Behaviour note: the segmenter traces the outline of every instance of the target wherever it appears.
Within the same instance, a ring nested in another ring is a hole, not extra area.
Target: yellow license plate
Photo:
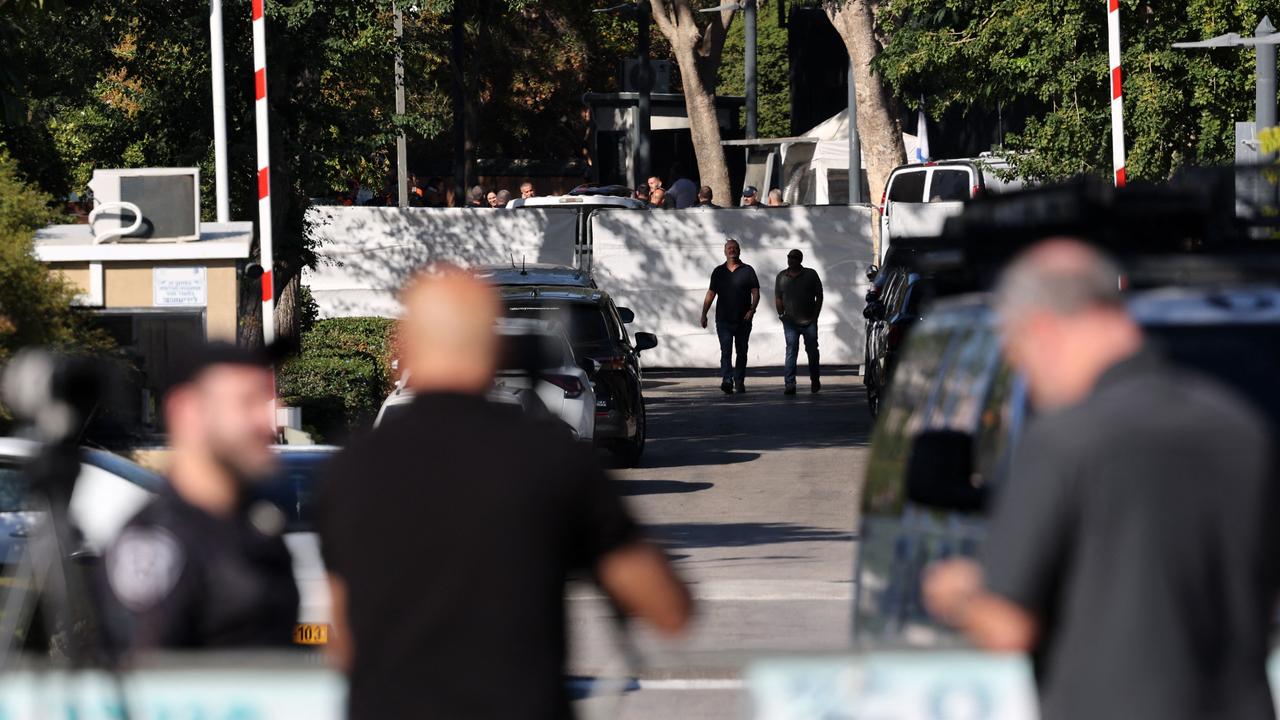
[[[304,645],[324,645],[328,643],[329,639],[330,626],[327,624],[300,623],[295,625],[293,636],[293,640],[295,644]]]

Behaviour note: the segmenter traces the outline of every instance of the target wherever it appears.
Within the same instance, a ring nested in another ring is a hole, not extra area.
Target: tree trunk
[[[704,87],[692,47],[676,49],[675,53],[681,72],[692,143],[696,158],[701,184],[711,186],[715,198],[720,198],[722,204],[727,204],[735,196],[731,189],[728,170],[718,122],[714,92]],[[673,182],[678,178],[672,178],[667,182]]]
[[[725,203],[733,198],[715,104],[715,81],[718,71],[724,42],[734,11],[725,11],[711,15],[708,26],[702,31],[697,26],[691,0],[651,0],[654,23],[670,44],[680,70],[691,133],[701,184],[710,186],[716,198]]]
[[[871,69],[871,62],[882,49],[875,33],[875,13],[871,0],[826,0],[824,10],[843,41],[852,62],[853,76],[856,86],[857,124],[863,156],[866,162],[870,195],[874,204],[879,201],[891,171],[906,160],[896,102],[879,76]],[[872,232],[877,254],[879,250],[879,210],[873,214]],[[851,172],[856,170],[858,159],[850,158]]]

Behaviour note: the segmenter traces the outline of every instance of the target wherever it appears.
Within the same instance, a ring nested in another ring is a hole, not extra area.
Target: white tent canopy
[[[843,110],[801,135],[815,139],[784,144],[782,151],[782,175],[784,179],[784,200],[790,204],[807,205],[845,204],[848,197],[849,143],[849,119],[847,110]],[[918,145],[917,136],[902,133],[907,156],[911,157]],[[860,166],[865,172],[865,156],[860,161]]]

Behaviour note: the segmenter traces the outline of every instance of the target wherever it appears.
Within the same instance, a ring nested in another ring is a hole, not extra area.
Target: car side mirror
[[[871,320],[883,320],[885,316],[885,307],[883,303],[877,300],[873,300],[866,305],[863,312],[864,318]]]
[[[616,307],[620,319],[623,324],[629,324],[633,322],[635,318],[635,314],[630,308],[624,307]]]
[[[878,265],[874,264],[870,264],[866,271],[866,277],[869,281],[874,280],[878,273],[880,269]]]
[[[656,348],[658,344],[658,340],[655,334],[645,332],[638,332],[634,334],[634,347],[637,352],[640,352],[651,349]]]
[[[985,486],[974,485],[973,436],[965,432],[950,430],[930,430],[917,435],[913,441],[907,465],[906,480],[907,497],[910,501],[935,508],[969,512],[984,508],[987,494]]]

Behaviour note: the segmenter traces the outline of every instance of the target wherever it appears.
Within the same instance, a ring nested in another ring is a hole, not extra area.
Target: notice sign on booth
[[[204,307],[207,303],[207,269],[203,267],[158,267],[153,269],[153,305],[159,307]]]

